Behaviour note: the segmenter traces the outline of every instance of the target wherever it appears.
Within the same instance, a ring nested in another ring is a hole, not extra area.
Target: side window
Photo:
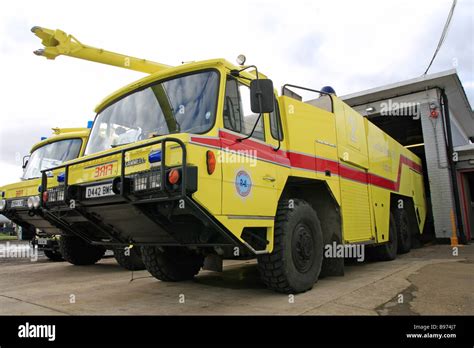
[[[230,130],[246,135],[250,134],[257,119],[259,116],[251,111],[250,100],[250,89],[248,86],[238,83],[238,81],[229,77],[226,84],[226,92],[224,104],[224,127]],[[264,131],[263,114],[256,127],[252,137],[262,140],[265,140]]]
[[[270,128],[272,137],[277,140],[283,140],[282,128],[280,114],[279,110],[279,106],[277,101],[275,98],[274,103],[275,105],[274,110],[270,115]]]
[[[241,102],[243,106],[243,134],[248,135],[250,134],[256,122],[259,115],[252,112],[251,107],[250,89],[247,85],[239,84],[239,89],[241,98]],[[262,115],[257,125],[253,134],[253,137],[265,141],[264,129],[264,125],[263,121],[265,117]]]
[[[224,127],[235,132],[241,133],[242,129],[241,124],[242,124],[240,108],[240,103],[238,86],[238,82],[234,79],[228,77],[226,84],[226,88],[224,104],[224,111],[223,115],[224,119]]]

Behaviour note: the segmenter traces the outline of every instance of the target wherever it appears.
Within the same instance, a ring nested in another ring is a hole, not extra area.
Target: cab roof
[[[111,104],[122,97],[134,91],[150,84],[156,81],[177,75],[198,70],[214,68],[227,68],[229,71],[234,70],[239,70],[247,66],[237,66],[220,57],[219,59],[213,59],[201,61],[185,63],[179,66],[173,67],[156,72],[125,86],[114,92],[101,101],[95,108],[95,112],[98,113]],[[247,78],[252,79],[256,78],[254,70],[246,70],[240,74]],[[264,74],[259,72],[259,76],[266,78]]]
[[[52,136],[35,144],[31,149],[30,153],[34,152],[37,149],[45,145],[61,140],[80,138],[87,138],[90,133],[90,129],[86,128],[52,128],[53,132]]]

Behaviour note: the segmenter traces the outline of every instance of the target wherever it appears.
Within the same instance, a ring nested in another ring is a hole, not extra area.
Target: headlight
[[[132,191],[135,192],[149,190],[153,190],[160,189],[161,185],[161,178],[160,171],[152,170],[154,171],[150,171],[137,174],[131,176],[133,182]]]
[[[34,196],[32,197],[33,199],[33,207],[36,209],[38,209],[40,205],[40,197],[38,196]]]
[[[28,209],[32,210],[33,209],[38,209],[40,205],[40,197],[38,196],[32,196],[27,199],[27,205]]]
[[[1,201],[0,199],[0,211],[3,211],[5,209],[6,205],[6,200],[2,199]]]
[[[34,205],[34,197],[29,197],[27,201],[27,205],[28,209],[31,209],[29,210],[33,209]]]
[[[47,201],[51,203],[64,201],[64,187],[62,186],[58,186],[60,187],[53,188],[47,191]]]

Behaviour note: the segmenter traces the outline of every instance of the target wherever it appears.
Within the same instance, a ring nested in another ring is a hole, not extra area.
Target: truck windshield
[[[35,150],[31,155],[23,174],[23,180],[26,180],[41,177],[41,171],[46,169],[55,167],[60,165],[64,162],[77,158],[81,149],[82,141],[81,139],[68,139],[54,142],[43,146]]]
[[[181,132],[192,133],[203,133],[208,131],[214,124],[216,108],[219,75],[216,71],[203,71],[160,82],[158,82],[144,89],[138,90],[120,99],[100,112],[96,119],[85,152],[86,156],[118,146],[162,135]]]

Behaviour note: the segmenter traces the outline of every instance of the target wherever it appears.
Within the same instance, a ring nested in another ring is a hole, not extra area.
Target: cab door
[[[277,171],[275,162],[275,153],[270,142],[266,141],[267,135],[265,131],[264,120],[269,115],[262,115],[259,120],[250,139],[238,140],[249,136],[259,116],[251,112],[250,103],[250,87],[230,76],[226,82],[226,90],[224,104],[224,129],[220,129],[221,147],[220,160],[222,164],[223,183],[222,192],[222,213],[226,215],[258,217],[263,216],[275,216],[275,203],[277,199],[277,191],[276,187]]]

